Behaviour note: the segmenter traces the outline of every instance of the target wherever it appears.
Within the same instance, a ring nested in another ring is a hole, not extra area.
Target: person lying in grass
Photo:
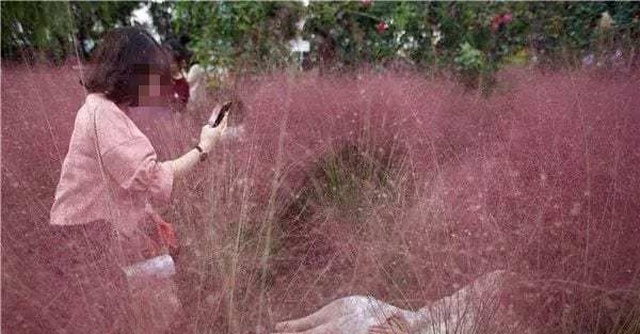
[[[480,326],[495,314],[498,303],[498,294],[506,274],[504,271],[494,271],[478,278],[470,284],[459,290],[452,295],[430,303],[417,311],[404,310],[374,298],[366,296],[351,296],[338,299],[310,315],[303,318],[277,323],[275,327],[275,334],[319,334],[323,333],[342,334],[411,334],[415,333],[428,334],[463,333],[475,333],[479,331]]]

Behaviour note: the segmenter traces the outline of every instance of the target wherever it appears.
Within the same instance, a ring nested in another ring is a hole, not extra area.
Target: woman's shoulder
[[[86,98],[85,103],[79,112],[78,117],[95,124],[98,137],[101,143],[106,148],[120,145],[124,142],[130,141],[144,136],[141,132],[123,110],[114,103],[106,98],[103,94],[89,94]]]
[[[91,93],[87,95],[85,102],[80,111],[90,114],[93,118],[94,114],[99,127],[131,127],[132,122],[125,112],[116,104],[108,99],[102,94]]]
[[[127,117],[122,110],[113,102],[107,98],[104,94],[98,93],[91,93],[86,96],[84,104],[82,108],[83,109],[89,112],[93,112],[94,111],[101,114],[102,118],[116,118],[123,119]]]

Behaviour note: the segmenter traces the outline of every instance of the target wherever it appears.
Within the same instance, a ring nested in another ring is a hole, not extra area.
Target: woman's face
[[[164,83],[160,74],[151,73],[144,75],[144,74],[138,89],[139,97],[138,106],[162,106],[166,105],[166,98],[171,87]]]

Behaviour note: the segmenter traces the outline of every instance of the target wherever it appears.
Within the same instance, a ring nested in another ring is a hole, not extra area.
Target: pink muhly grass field
[[[500,74],[496,91],[489,97],[466,91],[453,81],[414,74],[367,74],[340,77],[278,74],[237,81],[233,94],[243,102],[244,137],[225,141],[215,156],[188,180],[175,185],[174,204],[164,216],[176,225],[181,243],[177,278],[191,331],[244,333],[263,330],[279,320],[303,316],[339,297],[356,294],[371,295],[400,307],[416,309],[453,292],[487,272],[502,268],[517,274],[504,289],[501,316],[539,333],[615,332],[640,306],[640,149],[640,78],[637,73],[615,75],[580,71],[545,74],[528,70],[508,70]],[[55,268],[39,265],[47,262],[48,213],[75,112],[82,102],[82,93],[70,69],[26,69],[32,79],[25,83],[16,68],[3,68],[2,167],[3,320],[3,330],[26,325],[47,329],[47,315],[39,306],[47,301],[46,286],[56,281]],[[155,126],[142,126],[163,157],[172,157],[190,147],[209,111],[196,115],[167,115],[156,118]],[[52,88],[53,76],[72,87],[70,95]],[[22,150],[38,152],[38,159],[27,159]],[[37,104],[34,93],[47,101]]]

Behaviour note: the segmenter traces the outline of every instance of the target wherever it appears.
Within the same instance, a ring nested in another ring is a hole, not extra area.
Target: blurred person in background
[[[190,96],[190,86],[184,71],[188,66],[191,56],[191,52],[177,39],[173,38],[166,41],[163,46],[166,50],[171,60],[170,68],[171,72],[172,91],[171,94],[173,105],[176,111],[181,112],[185,112]]]

